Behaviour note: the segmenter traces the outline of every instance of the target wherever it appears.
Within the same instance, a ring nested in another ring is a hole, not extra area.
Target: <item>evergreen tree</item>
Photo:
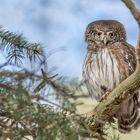
[[[9,31],[5,31],[1,26],[0,31],[0,45],[1,51],[5,57],[5,63],[0,65],[0,130],[0,136],[3,140],[7,138],[14,140],[28,139],[41,140],[81,140],[90,137],[88,128],[86,125],[84,118],[77,114],[76,113],[76,105],[74,101],[82,97],[87,97],[82,90],[82,84],[76,80],[69,80],[62,77],[58,75],[53,73],[47,69],[47,61],[45,53],[42,46],[36,43],[29,43],[21,35],[17,35]],[[111,139],[119,139],[114,137]]]

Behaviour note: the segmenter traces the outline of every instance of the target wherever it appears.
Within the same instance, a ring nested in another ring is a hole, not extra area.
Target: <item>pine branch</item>
[[[38,55],[38,58],[41,54],[42,56],[42,49],[40,44],[34,43],[29,43],[25,40],[26,39],[21,36],[23,35],[18,35],[9,31],[6,31],[0,27],[0,37],[1,41],[0,46],[1,44],[1,49],[6,50],[7,54],[8,54],[7,57],[7,61],[11,63],[13,62],[16,63],[21,63],[21,59],[25,58],[29,58],[30,60],[34,60]]]
[[[62,110],[55,109],[51,106],[46,104],[40,104],[36,102],[32,102],[25,94],[25,92],[26,92],[29,97],[30,93],[24,89],[24,87],[13,86],[5,84],[0,84],[1,88],[5,89],[5,92],[1,93],[0,96],[0,135],[2,130],[2,136],[7,138],[8,136],[10,139],[14,139],[18,138],[21,139],[25,136],[29,135],[33,137],[35,139],[42,139],[44,136],[44,139],[50,138],[51,139],[61,139],[65,136],[65,139],[73,140],[77,140],[80,133],[84,133],[84,130],[86,133],[86,130],[80,128],[80,125],[78,124],[79,118],[78,120],[76,116],[68,116],[67,118],[67,114]],[[33,99],[34,100],[35,99],[31,97],[31,99]]]

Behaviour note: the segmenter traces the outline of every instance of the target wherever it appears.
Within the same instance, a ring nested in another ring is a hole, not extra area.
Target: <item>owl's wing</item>
[[[124,55],[124,60],[125,60],[128,66],[129,71],[129,75],[133,73],[135,71],[137,62],[136,61],[135,48],[131,45],[129,43],[123,42],[122,45],[123,49],[124,47],[124,52],[123,57]]]
[[[118,120],[118,127],[119,131],[123,133],[127,133],[131,131],[133,128],[137,128],[139,125],[140,117],[139,119],[138,102],[138,93],[137,93],[133,96],[134,97],[126,102],[122,103],[122,106],[121,104],[120,108],[116,114],[116,116]],[[125,61],[129,71],[129,75],[131,74],[135,71],[136,67],[136,63],[135,48],[129,44],[124,42],[125,43],[122,43],[121,47],[123,47],[123,53],[124,61]]]

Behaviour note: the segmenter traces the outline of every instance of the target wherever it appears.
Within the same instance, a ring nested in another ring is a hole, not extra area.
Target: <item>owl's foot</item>
[[[108,91],[104,94],[103,94],[99,102],[102,102],[105,98],[106,100],[106,98],[111,91]]]

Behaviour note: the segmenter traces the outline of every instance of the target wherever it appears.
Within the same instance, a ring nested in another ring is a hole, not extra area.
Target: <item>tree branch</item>
[[[130,0],[122,0],[122,1],[128,8],[132,14],[138,24],[139,28],[140,26],[140,12],[136,7],[134,3]]]
[[[109,93],[107,97],[100,102],[94,109],[94,110],[85,114],[86,116],[86,122],[88,125],[92,130],[92,131],[97,132],[98,128],[101,128],[105,123],[105,122],[109,121],[118,110],[120,106],[124,101],[128,100],[133,97],[135,93],[137,93],[140,88],[140,32],[139,35],[136,51],[137,62],[137,66],[135,72],[125,80],[119,85],[111,92]],[[139,10],[135,7],[134,3],[130,0],[122,0],[129,9],[137,22],[140,29],[140,14]]]

